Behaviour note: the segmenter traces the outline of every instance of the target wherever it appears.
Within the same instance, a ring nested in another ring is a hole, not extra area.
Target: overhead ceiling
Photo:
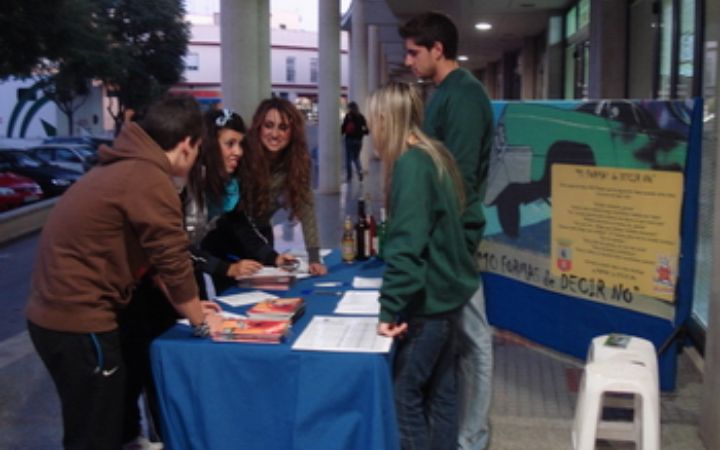
[[[534,37],[546,30],[550,16],[564,13],[575,0],[446,0],[442,1],[434,0],[364,0],[364,12],[366,23],[378,25],[378,38],[391,70],[396,73],[403,71],[402,66],[404,55],[403,43],[397,33],[397,27],[412,16],[427,11],[438,11],[446,14],[457,24],[460,39],[459,54],[466,55],[469,59],[463,65],[473,70],[483,68],[490,62],[497,61],[503,53],[520,49],[525,38]],[[477,31],[474,25],[479,22],[489,22],[493,28],[488,31]],[[344,28],[351,29],[350,20],[344,20]],[[350,18],[352,11],[352,5],[346,18]]]

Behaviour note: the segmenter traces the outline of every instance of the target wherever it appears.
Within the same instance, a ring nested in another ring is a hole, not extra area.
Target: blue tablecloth
[[[188,449],[227,450],[247,449],[258,450],[399,450],[392,391],[390,355],[293,351],[291,345],[314,315],[332,313],[340,296],[329,292],[349,290],[353,276],[380,276],[383,266],[375,261],[343,265],[336,252],[327,258],[329,274],[300,281],[283,296],[302,296],[307,302],[306,312],[294,326],[290,337],[282,344],[219,343],[191,337],[189,327],[177,326],[155,340],[151,348],[152,367],[157,387],[166,448],[170,450]],[[342,281],[342,288],[313,287],[318,281]],[[230,309],[240,313],[247,308]]]

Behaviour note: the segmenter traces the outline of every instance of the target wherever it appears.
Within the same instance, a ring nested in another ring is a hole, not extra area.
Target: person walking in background
[[[364,135],[368,134],[368,130],[365,117],[360,112],[357,103],[353,101],[348,104],[348,111],[343,120],[341,127],[341,133],[344,137],[345,149],[346,182],[350,183],[352,179],[352,165],[354,164],[359,180],[363,181],[363,169],[359,157],[362,147],[362,142]]]
[[[437,88],[426,105],[423,129],[429,136],[441,141],[452,154],[461,171],[466,194],[466,206],[463,216],[466,249],[474,257],[480,243],[486,223],[481,202],[485,189],[493,129],[493,117],[490,102],[483,85],[467,70],[460,67],[457,61],[458,33],[454,23],[444,14],[429,12],[411,18],[398,31],[404,40],[406,51],[405,64],[411,68],[416,76],[432,81]],[[482,282],[464,309],[460,326],[459,394],[460,400],[460,426],[458,446],[463,450],[477,450],[487,448],[489,441],[489,414],[492,392],[492,332],[487,320]]]
[[[309,261],[309,272],[314,275],[322,275],[328,272],[320,259],[319,240],[313,195],[310,184],[311,161],[306,138],[304,118],[290,102],[281,98],[274,97],[262,101],[255,111],[248,135],[248,152],[241,162],[240,176],[242,184],[242,198],[239,206],[250,221],[251,227],[261,235],[270,251],[263,251],[264,255],[262,260],[278,261],[279,254],[273,250],[272,216],[281,208],[288,209],[290,219],[298,219],[302,225],[304,239]]]
[[[452,450],[456,448],[458,419],[455,364],[456,360],[455,338],[460,311],[479,284],[473,260],[466,248],[461,217],[465,199],[462,179],[450,153],[437,141],[429,139],[421,130],[422,102],[415,88],[405,83],[392,83],[371,95],[369,115],[372,139],[384,166],[389,191],[385,199],[389,214],[384,253],[386,265],[380,295],[379,334],[399,338],[394,363],[394,386],[397,417],[403,450],[419,449]]]
[[[42,231],[26,311],[30,336],[37,351],[53,379],[60,398],[64,428],[63,445],[65,449],[100,450],[117,450],[122,444],[126,367],[123,359],[118,328],[118,311],[128,304],[134,286],[150,267],[156,270],[158,283],[179,313],[189,319],[196,335],[205,336],[209,333],[204,311],[198,296],[188,246],[188,238],[182,227],[181,203],[173,179],[182,180],[186,177],[198,154],[202,127],[199,105],[191,96],[166,97],[150,105],[138,121],[125,124],[111,148],[103,146],[100,150],[100,164],[87,173],[66,192],[54,207]]]

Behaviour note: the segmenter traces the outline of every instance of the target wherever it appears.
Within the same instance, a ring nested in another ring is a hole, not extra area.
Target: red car
[[[37,183],[30,179],[11,172],[0,172],[0,211],[4,211],[28,203],[38,200],[43,197],[43,192],[41,188]]]

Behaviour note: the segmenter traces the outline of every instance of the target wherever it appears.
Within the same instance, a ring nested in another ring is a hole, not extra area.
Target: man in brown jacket
[[[51,375],[61,400],[64,428],[63,444],[65,449],[118,450],[121,445],[126,368],[123,362],[118,334],[117,313],[130,299],[134,286],[149,267],[156,269],[158,282],[180,314],[188,318],[199,336],[208,331],[193,275],[187,237],[183,229],[181,203],[173,180],[185,179],[198,153],[202,125],[200,108],[193,98],[180,96],[161,99],[150,106],[142,117],[125,125],[111,148],[103,147],[99,150],[100,164],[85,175],[60,198],[47,221],[41,235],[27,308],[28,328],[35,347]]]

